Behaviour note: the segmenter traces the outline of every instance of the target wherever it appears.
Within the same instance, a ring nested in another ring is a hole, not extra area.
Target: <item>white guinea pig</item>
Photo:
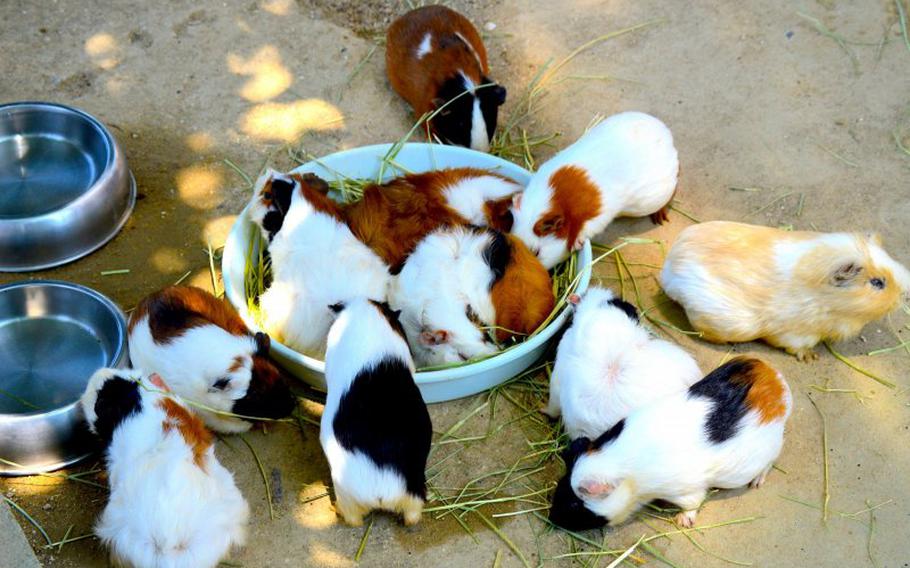
[[[257,181],[249,210],[250,219],[261,228],[263,235],[269,241],[268,250],[271,258],[272,284],[259,299],[264,328],[268,334],[289,347],[309,356],[320,358],[324,355],[326,338],[333,316],[327,306],[360,296],[385,301],[389,278],[388,268],[376,254],[356,238],[345,223],[339,206],[326,195],[327,183],[312,174],[284,175],[269,169]]]
[[[692,356],[676,345],[654,337],[640,325],[635,307],[615,297],[609,289],[594,287],[587,291],[575,309],[571,326],[560,340],[550,384],[550,399],[545,413],[554,418],[561,416],[570,439],[581,437],[595,438],[635,410],[669,394],[683,391],[703,376]]]
[[[156,392],[164,383],[149,387],[140,384],[141,372],[136,370],[101,369],[93,375],[81,400],[82,409],[91,430],[100,437],[104,445],[110,488],[109,500],[94,530],[104,544],[110,547],[113,565],[140,568],[206,568],[216,566],[232,547],[244,545],[249,510],[230,473],[219,463],[213,451],[212,436],[200,420],[177,399]]]
[[[668,254],[660,276],[661,285],[668,296],[683,305],[691,324],[712,342],[741,342],[762,339],[775,346],[782,347],[802,360],[818,357],[813,348],[819,341],[848,339],[858,334],[864,325],[889,313],[900,305],[902,295],[910,291],[910,272],[884,252],[878,235],[850,233],[823,233],[785,230],[739,223],[715,221],[693,225],[682,231]]]
[[[270,419],[281,418],[291,413],[296,404],[285,377],[269,358],[270,339],[267,335],[250,331],[232,306],[198,287],[171,286],[151,294],[141,301],[131,315],[129,326],[129,351],[133,365],[149,374],[156,373],[167,378],[169,386],[178,395],[191,402],[200,403],[216,410],[246,416]],[[199,414],[209,427],[219,432],[233,433],[247,431],[253,423],[241,418],[199,409]]]
[[[432,423],[420,392],[413,379],[414,366],[397,313],[392,311],[387,304],[361,298],[332,306],[338,316],[329,333],[325,367],[327,398],[321,421],[320,442],[330,465],[338,512],[352,526],[360,525],[365,514],[376,508],[402,514],[406,525],[419,523],[426,496],[425,469],[432,439]]]
[[[402,311],[402,322],[418,366],[422,366],[464,361],[480,356],[494,353],[498,348],[483,328],[497,326],[496,339],[503,342],[514,334],[526,335],[533,332],[552,310],[555,301],[549,274],[521,242],[509,235],[492,230],[473,227],[453,227],[440,229],[425,237],[417,246],[393,280],[389,292],[389,302],[394,308]]]
[[[670,130],[658,118],[639,112],[625,112],[611,116],[585,133],[575,142],[544,163],[534,175],[524,192],[515,196],[512,207],[513,225],[512,230],[540,259],[546,268],[552,268],[589,239],[604,230],[613,219],[619,216],[636,217],[650,215],[655,222],[663,222],[666,218],[664,207],[669,203],[676,189],[679,163]]]
[[[676,520],[684,527],[692,527],[699,507],[710,488],[731,489],[751,484],[754,488],[762,484],[782,449],[785,423],[791,411],[792,401],[788,385],[778,372],[758,359],[739,357],[721,366],[685,391],[668,396],[632,413],[594,441],[584,438],[574,441],[564,456],[568,472],[556,487],[549,517],[554,524],[570,530],[580,530],[621,523],[642,506],[655,499],[666,500],[682,509]]]

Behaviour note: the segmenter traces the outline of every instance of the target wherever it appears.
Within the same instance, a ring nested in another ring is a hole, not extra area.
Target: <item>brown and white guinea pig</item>
[[[161,394],[164,383],[154,375],[150,378],[154,386],[140,385],[145,378],[140,370],[101,369],[92,376],[80,403],[90,429],[103,443],[110,487],[109,500],[95,527],[95,533],[111,551],[112,565],[133,567],[213,568],[235,547],[245,543],[249,509],[232,476],[219,462],[213,450],[213,437],[200,420],[178,398]]]
[[[386,45],[386,65],[388,77],[394,90],[408,102],[418,117],[435,110],[443,108],[430,122],[431,131],[443,142],[487,152],[496,127],[498,110],[506,99],[506,89],[498,85],[480,87],[491,84],[485,47],[477,30],[464,16],[444,6],[433,5],[414,9],[395,20],[388,29]]]
[[[501,231],[508,231],[511,226],[510,208],[513,196],[524,188],[512,180],[489,170],[470,168],[449,168],[399,177],[381,185],[371,185],[366,188],[362,199],[344,207],[344,216],[353,233],[392,267],[399,267],[421,239],[440,227],[462,225],[488,226]]]
[[[661,284],[667,295],[683,306],[692,325],[712,342],[742,342],[760,339],[786,350],[803,360],[818,356],[812,348],[820,341],[848,339],[858,334],[864,325],[885,315],[900,305],[902,295],[910,291],[910,273],[883,250],[880,238],[873,234],[794,231],[737,223],[716,221],[691,226],[682,231],[669,252],[661,272]]]
[[[261,230],[264,238],[268,240],[268,251],[271,259],[272,283],[259,299],[263,328],[276,340],[305,355],[320,358],[324,356],[326,336],[334,318],[328,306],[356,297],[365,297],[385,301],[390,274],[383,260],[355,236],[345,222],[341,206],[328,196],[326,182],[312,174],[282,174],[269,169],[257,180],[249,208],[249,217]]]
[[[143,298],[131,315],[129,325],[129,352],[134,367],[165,377],[174,393],[192,402],[197,402],[218,410],[246,416],[277,419],[289,415],[296,405],[287,380],[269,358],[269,337],[262,333],[253,334],[229,304],[196,287],[170,286]],[[247,431],[253,423],[241,418],[200,410],[199,414],[210,428],[228,433]]]
[[[392,311],[387,304],[361,298],[332,306],[338,316],[329,333],[325,365],[327,395],[320,428],[320,442],[330,465],[337,510],[349,525],[361,525],[364,515],[376,508],[402,514],[406,526],[419,522],[426,497],[425,470],[432,437],[431,419],[420,392],[413,379],[414,366],[397,313]]]
[[[564,456],[567,471],[556,487],[549,517],[554,524],[570,530],[580,530],[621,523],[642,506],[656,499],[668,501],[682,509],[676,521],[685,527],[693,527],[698,508],[711,488],[731,489],[749,485],[757,487],[763,483],[783,446],[784,426],[793,406],[790,391],[785,380],[777,371],[758,359],[739,357],[721,366],[685,391],[670,395],[636,411],[595,440],[580,438],[572,442]]]
[[[635,307],[615,296],[610,289],[591,287],[575,307],[571,325],[559,342],[554,368],[550,378],[549,401],[545,412],[552,418],[561,417],[570,440],[580,437],[595,438],[633,411],[669,394],[683,391],[704,376],[693,357],[679,346],[653,336],[639,322],[639,316]]]
[[[540,263],[520,241],[512,236],[492,230],[473,227],[440,228],[423,239],[408,258],[390,286],[389,301],[393,308],[402,311],[402,321],[418,367],[462,361],[496,352],[497,347],[483,328],[496,326],[496,341],[502,342],[516,335],[527,335],[535,331],[552,310],[555,302],[550,276]]]
[[[624,112],[610,117],[586,132],[575,142],[544,163],[534,175],[523,193],[516,195],[512,206],[513,224],[512,232],[522,239],[548,269],[565,259],[571,251],[579,249],[585,241],[603,231],[614,218],[621,216],[637,217],[651,215],[656,223],[666,219],[664,212],[676,189],[679,163],[671,132],[659,119],[641,112]]]

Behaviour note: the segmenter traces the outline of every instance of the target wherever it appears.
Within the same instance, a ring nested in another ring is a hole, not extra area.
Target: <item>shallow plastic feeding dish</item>
[[[542,356],[549,341],[565,323],[570,313],[564,308],[552,322],[537,334],[509,350],[480,361],[442,370],[418,371],[414,377],[426,402],[439,402],[468,396],[493,387],[523,372]],[[528,184],[531,173],[512,163],[491,155],[460,147],[410,142],[402,147],[394,163],[409,172],[421,172],[452,167],[470,167],[495,170],[523,185]],[[251,240],[257,230],[244,209],[233,226],[225,245],[222,266],[226,295],[250,327],[257,328],[248,312],[244,288],[244,270]],[[392,144],[383,144],[352,149],[332,154],[300,166],[295,172],[312,172],[328,181],[335,181],[337,173],[356,179],[377,179],[382,161]],[[273,340],[272,355],[281,366],[315,388],[325,390],[324,362],[301,354]],[[592,248],[587,241],[579,255],[577,265],[581,275],[575,292],[581,294],[587,289],[591,276]],[[397,175],[399,171],[386,169],[386,178]]]
[[[95,450],[93,436],[88,432],[78,402],[91,376],[98,368],[123,366],[127,361],[127,338],[125,317],[117,306],[104,296],[86,287],[59,281],[28,281],[0,287],[0,475],[27,475],[54,470],[75,463]]]
[[[105,244],[122,228],[132,211],[136,196],[136,188],[122,151],[111,133],[95,118],[77,109],[52,103],[20,102],[0,106],[0,271],[13,272],[38,270],[60,265],[87,255]]]

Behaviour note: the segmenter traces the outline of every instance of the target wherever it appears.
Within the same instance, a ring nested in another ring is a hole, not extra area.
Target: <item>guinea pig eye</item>
[[[876,289],[881,290],[885,288],[886,283],[885,279],[876,277],[870,280],[870,284]]]
[[[213,383],[212,388],[219,390],[225,390],[230,383],[230,378],[221,378]]]

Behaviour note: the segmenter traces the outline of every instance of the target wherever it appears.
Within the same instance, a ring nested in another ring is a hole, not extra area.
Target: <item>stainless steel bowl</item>
[[[53,103],[19,102],[0,106],[0,271],[12,272],[38,270],[63,264],[89,254],[109,241],[125,223],[135,204],[136,188],[122,151],[113,136],[97,119],[79,110]]]
[[[127,334],[125,317],[114,303],[99,293],[83,286],[57,281],[28,281],[0,287],[0,475],[26,475],[48,471],[69,465],[87,456],[95,449],[93,437],[87,430],[78,401],[94,371],[102,367],[118,367],[127,364]]]

